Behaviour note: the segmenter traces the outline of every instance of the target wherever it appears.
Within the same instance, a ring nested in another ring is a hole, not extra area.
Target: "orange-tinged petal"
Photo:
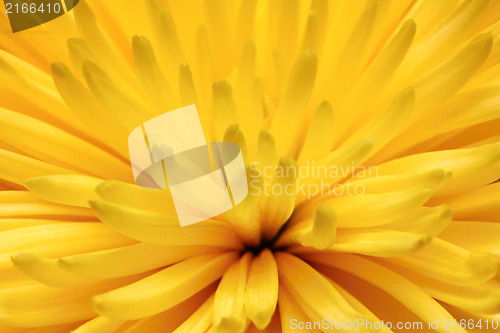
[[[337,268],[355,275],[367,281],[388,293],[407,307],[424,321],[440,319],[438,321],[448,320],[453,321],[453,317],[434,300],[420,288],[407,280],[403,277],[369,260],[359,256],[349,255],[344,254],[340,255],[322,253],[320,254],[310,254],[303,257],[317,264],[318,263]],[[438,332],[446,332],[447,330],[442,327]],[[456,332],[466,332],[460,329]]]
[[[303,310],[312,320],[319,322],[325,318],[335,321],[344,322],[355,321],[359,319],[366,319],[364,314],[362,314],[353,308],[329,282],[309,265],[300,259],[292,255],[280,251],[276,256],[280,280]],[[367,330],[366,332],[374,332],[374,330]]]
[[[279,290],[279,297],[278,299],[280,314],[282,330],[283,333],[292,333],[296,332],[296,327],[293,326],[297,325],[298,327],[298,323],[304,323],[310,321],[310,320],[304,312],[288,290],[280,283]],[[318,333],[322,331],[316,330],[310,330],[304,328],[303,331],[305,332]]]
[[[194,313],[176,329],[173,333],[205,333],[209,329],[212,324],[213,316],[213,312],[214,296],[211,296],[197,309],[195,313]]]

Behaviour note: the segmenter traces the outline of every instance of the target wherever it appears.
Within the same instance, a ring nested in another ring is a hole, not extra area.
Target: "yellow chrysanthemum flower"
[[[41,26],[13,35],[6,13],[0,22],[0,332],[127,332],[298,332],[303,331],[376,332],[380,319],[386,323],[380,332],[497,332],[500,316],[500,284],[497,272],[500,249],[500,0],[358,0],[275,0],[104,1],[87,0],[63,16]],[[208,140],[235,142],[242,148],[251,194],[237,207],[210,220],[180,228],[169,191],[139,188],[133,181],[126,139],[133,129],[160,113],[196,103]]]

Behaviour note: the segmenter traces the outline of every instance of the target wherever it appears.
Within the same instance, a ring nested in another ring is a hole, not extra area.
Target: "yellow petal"
[[[337,268],[354,275],[374,285],[389,294],[408,308],[425,322],[429,320],[435,321],[437,318],[441,324],[444,320],[453,321],[453,317],[438,303],[420,288],[399,275],[363,257],[343,254],[338,255],[323,253],[305,255],[307,260]],[[439,332],[448,332],[442,326]],[[465,330],[457,329],[457,332],[461,332],[465,333]]]
[[[286,228],[275,243],[275,247],[281,247],[291,245],[295,243],[321,250],[329,248],[334,244],[336,238],[337,226],[337,217],[334,211],[331,207],[324,205],[319,205],[316,210],[316,214],[313,221],[305,221],[297,223]]]
[[[311,321],[304,312],[288,290],[280,283],[279,290],[279,296],[278,301],[281,320],[282,332],[285,333],[295,333],[297,327],[294,327],[294,324],[303,323]],[[308,330],[304,329],[304,332],[318,333],[322,332],[319,330]]]
[[[470,34],[487,9],[489,0],[479,0],[471,2],[463,2],[454,10],[445,14],[450,14],[438,24],[430,31],[419,39],[415,43],[405,60],[403,65],[407,68],[409,74],[413,74],[417,71],[427,68],[437,64],[448,57],[457,47],[466,35]],[[432,12],[439,10],[436,6],[432,6]],[[427,13],[431,15],[434,13]]]
[[[292,159],[283,156],[280,161],[272,182],[268,188],[264,192],[265,196],[263,199],[261,215],[261,227],[264,234],[268,239],[272,239],[291,215],[295,206],[296,188],[296,180],[297,174],[293,171],[297,169],[297,163]]]
[[[408,119],[413,107],[415,99],[415,93],[413,88],[406,88],[396,96],[390,106],[359,131],[349,137],[347,141],[342,144],[343,147],[348,146],[362,139],[369,138],[374,138],[374,148],[371,150],[370,155],[374,154],[389,142],[395,135],[399,133],[405,123]]]
[[[320,49],[319,48],[319,36],[320,38],[318,13],[312,9],[309,10],[307,23],[301,45],[301,50],[308,49],[308,48],[316,50]]]
[[[58,266],[57,259],[50,259],[42,258],[32,254],[26,253],[15,254],[11,259],[14,265],[24,273],[39,282],[51,287],[73,287],[83,285],[89,283],[98,281],[100,279],[84,277],[64,270]]]
[[[127,79],[133,82],[134,75],[123,57],[121,57],[119,49],[106,36],[101,29],[92,10],[86,2],[84,2],[75,7],[74,11],[75,22],[78,29],[83,38],[88,41],[90,45],[96,52],[114,71]]]
[[[261,130],[259,134],[257,149],[255,166],[260,170],[266,181],[270,181],[272,177],[272,172],[264,172],[268,169],[273,169],[278,163],[278,157],[276,150],[276,146],[274,136],[265,130]]]
[[[470,251],[487,252],[495,254],[498,262],[500,263],[500,242],[498,241],[500,238],[500,223],[477,222],[453,221],[450,226],[441,233],[439,237],[451,243],[462,247]]]
[[[247,40],[251,38],[254,32],[254,26],[256,11],[256,0],[243,0],[240,5],[236,22],[235,39],[235,49],[237,52],[242,49],[244,44]]]
[[[249,165],[251,161],[244,134],[237,123],[229,126],[226,130],[224,134],[223,141],[226,142],[231,142],[237,144],[240,148],[245,164],[245,165]]]
[[[350,305],[361,313],[365,314],[367,318],[372,318],[371,321],[374,322],[381,322],[381,320],[376,316],[367,308],[363,304],[363,303],[353,296],[339,285],[327,277],[327,279],[338,292],[348,301]],[[378,332],[383,333],[391,333],[394,332],[387,328],[387,325],[384,325],[382,329]]]
[[[471,313],[494,314],[500,310],[500,285],[498,281],[492,280],[485,283],[468,286],[458,286],[443,282],[438,281],[432,278],[423,276],[417,272],[405,269],[400,266],[393,264],[383,263],[387,267],[393,271],[403,275],[409,280],[417,285],[432,297],[440,301]]]
[[[90,60],[103,67],[107,66],[102,60],[92,49],[88,44],[86,40],[81,38],[72,38],[67,41],[68,50],[70,58],[74,68],[78,71],[79,77],[82,77],[82,65],[85,60]],[[61,63],[57,63],[63,66]]]
[[[358,184],[362,186],[365,193],[371,194],[376,193],[385,193],[391,191],[396,191],[403,190],[418,186],[421,186],[435,190],[441,188],[449,182],[452,176],[452,172],[446,172],[442,169],[436,169],[420,173],[412,173],[398,174],[378,176],[378,168],[376,168],[377,174],[375,177],[371,177],[349,180],[349,183],[351,187],[357,186]]]
[[[13,183],[20,184],[24,179],[28,178],[44,176],[56,174],[71,174],[75,172],[32,158],[2,149],[0,149],[0,163],[2,167],[0,170],[0,178],[4,179]]]
[[[278,289],[279,285],[278,276],[278,269],[272,253],[269,249],[264,249],[258,256],[254,258],[249,271],[248,280],[245,293],[245,308],[248,315],[257,328],[263,330],[269,325],[275,311],[278,299]]]
[[[498,111],[500,104],[499,84],[483,86],[479,88],[466,90],[458,94],[445,105],[439,115],[435,115],[436,130],[428,134],[436,134],[445,133],[450,131],[468,127],[498,118]]]
[[[358,126],[367,122],[366,113],[373,100],[377,98],[392,76],[401,63],[413,40],[416,29],[415,21],[411,19],[404,23],[396,34],[361,75],[358,81],[353,85],[352,89],[339,107],[337,112],[339,121],[344,126],[338,126],[336,137],[338,139],[343,137],[349,130],[353,126]],[[359,96],[365,96],[361,100]]]
[[[106,142],[124,157],[128,157],[128,147],[125,139],[134,128],[134,124],[129,122],[127,117],[123,117],[116,116],[100,104],[87,88],[74,76],[64,64],[57,62],[51,65],[53,79],[60,95],[73,112],[88,128],[92,129],[92,133]]]
[[[87,208],[69,206],[51,203],[46,201],[34,201],[36,202],[21,200],[16,200],[11,202],[0,203],[0,217],[5,217],[28,218],[32,217],[49,219],[53,218],[63,220],[94,220],[95,218],[91,210]]]
[[[390,223],[407,215],[413,212],[420,207],[429,199],[433,190],[419,187],[406,190],[378,194],[346,195],[334,197],[321,203],[332,207],[337,215],[339,228],[360,228],[378,226]],[[307,213],[307,209],[304,208],[302,215]]]
[[[95,191],[100,198],[111,203],[115,203],[124,206],[173,215],[177,213],[176,212],[172,197],[169,190],[149,189],[143,188],[134,184],[127,183],[109,180],[110,181],[105,181],[98,185]]]
[[[22,190],[19,191],[15,190],[8,190],[4,191],[0,191],[0,202],[5,203],[43,203],[47,201],[34,194],[28,191]]]
[[[119,328],[123,323],[122,321],[113,320],[102,316],[99,316],[95,318],[78,327],[77,329],[72,331],[72,333],[95,333],[108,332],[112,332]]]
[[[341,229],[338,233],[334,244],[328,251],[354,253],[379,257],[393,257],[409,253],[413,253],[425,246],[432,240],[432,237],[424,234],[411,233],[407,232],[383,230],[363,231]]]
[[[76,288],[71,293],[65,289],[53,288],[39,285],[27,286],[0,290],[1,299],[0,304],[1,313],[0,316],[0,323],[11,326],[22,327],[33,327],[54,325],[84,320],[92,318],[95,316],[90,305],[89,300],[89,288]]]
[[[171,89],[160,68],[156,59],[155,53],[151,44],[147,38],[140,36],[134,36],[132,40],[132,47],[134,58],[134,62],[137,75],[141,82],[149,102],[152,108],[155,108],[156,114],[161,114],[168,110],[174,109],[177,104],[177,100],[175,99]]]
[[[3,218],[0,222],[0,231],[4,231],[22,228],[34,226],[52,224],[63,223],[63,221],[58,220],[42,219],[34,218],[30,219],[26,218]]]
[[[445,187],[437,191],[438,195],[454,193],[472,189],[492,182],[496,180],[500,177],[500,172],[497,166],[500,161],[500,145],[496,144],[492,144],[476,148],[448,150],[442,151],[430,152],[407,156],[384,163],[378,166],[378,171],[380,175],[407,173],[416,172],[424,172],[440,168],[446,171],[452,171],[452,179]]]
[[[214,79],[214,67],[213,69],[214,56],[212,52],[210,43],[208,39],[208,34],[205,25],[200,25],[196,31],[195,42],[195,61],[193,65],[193,70],[195,82],[196,84],[202,100],[204,100],[208,103],[212,100],[212,86]],[[212,116],[211,111],[208,115]],[[206,104],[208,108],[210,104]]]
[[[120,117],[121,123],[130,131],[140,125],[145,121],[153,116],[152,112],[147,109],[139,102],[137,97],[125,91],[116,84],[104,70],[91,61],[88,60],[83,63],[83,74],[89,88],[94,96],[103,106],[109,110],[108,113],[112,114],[116,118]]]
[[[197,293],[185,301],[159,314],[155,315],[136,321],[128,322],[123,330],[120,329],[119,333],[133,333],[154,332],[158,332],[162,330],[166,330],[171,333],[187,320],[189,320],[189,316],[199,309],[203,304],[215,291],[215,283]]]
[[[141,243],[129,246],[107,250],[80,254],[64,257],[58,260],[58,264],[65,270],[86,276],[104,278],[112,278],[125,276],[140,273],[164,266],[170,265],[197,255],[216,252],[220,252],[221,248],[202,246],[166,246]]]
[[[85,222],[85,223],[72,222],[70,223],[61,223],[37,226],[5,231],[0,233],[0,237],[2,241],[0,249],[0,266],[10,265],[10,255],[22,252],[28,252],[47,257],[68,255],[90,251],[102,250],[120,246],[127,246],[135,242],[118,234],[100,223]]]
[[[215,68],[217,69],[218,75],[220,77],[224,77],[228,75],[231,68],[230,64],[233,54],[233,40],[230,27],[229,18],[232,14],[229,10],[230,6],[226,1],[217,1],[204,1],[203,6],[206,21],[209,34],[214,51]]]
[[[21,75],[19,76],[23,77],[28,78],[40,84],[41,86],[48,87],[54,90],[55,86],[49,74],[39,68],[33,63],[26,61],[10,52],[6,51],[3,48],[0,52],[0,59],[3,59],[2,65],[8,67],[2,70],[18,71]]]
[[[293,67],[288,82],[283,99],[273,118],[270,131],[276,139],[278,155],[287,155],[294,138],[292,133],[296,133],[300,123],[301,119],[300,115],[304,112],[310,97],[314,83],[316,75],[318,60],[314,51],[309,49],[303,52],[299,57]]]
[[[422,207],[415,211],[414,213],[407,215],[395,222],[385,225],[384,228],[409,232],[425,234],[435,236],[439,234],[449,226],[451,222],[453,213],[451,209],[446,204],[434,207]]]
[[[125,320],[130,320],[142,318],[162,312],[184,301],[222,276],[224,272],[237,257],[236,253],[230,252],[223,255],[203,255],[191,258],[167,268],[161,271],[129,285],[92,298],[93,307],[96,312],[109,318]]]
[[[355,168],[364,161],[373,147],[373,139],[370,138],[361,140],[350,146],[339,149],[331,152],[316,163],[313,161],[300,168],[307,172],[299,170],[301,178],[297,195],[297,203],[299,204],[309,199],[313,196],[320,194],[323,190],[345,178],[350,177],[355,173]],[[309,188],[314,188],[321,189],[314,192]],[[305,173],[304,177],[301,173]]]
[[[326,318],[333,321],[344,322],[355,321],[359,319],[366,319],[364,315],[355,310],[327,280],[323,276],[302,260],[292,255],[280,251],[276,256],[280,280],[293,296],[295,300],[312,321],[320,321]],[[367,330],[363,332],[374,332],[374,330]]]
[[[255,77],[256,47],[254,41],[248,40],[245,45],[244,49],[243,49],[237,73],[235,89],[237,98],[241,104],[248,101],[249,94],[251,90]],[[248,121],[252,118],[251,114],[247,114]]]
[[[433,117],[435,108],[449,98],[465,85],[484,62],[490,53],[492,45],[492,37],[491,33],[485,33],[475,37],[466,47],[454,56],[431,71],[417,81],[410,84],[415,88],[416,94],[415,104],[411,118],[411,122],[420,121],[413,129],[417,132],[427,130],[428,125],[425,117]],[[415,137],[406,131],[402,134],[382,151],[377,157],[376,161],[381,161],[386,160],[390,157],[397,156],[418,142],[413,142]]]
[[[214,132],[216,140],[220,140],[222,139],[227,128],[231,125],[238,123],[239,118],[235,102],[233,98],[232,89],[230,83],[226,81],[215,82],[213,86],[213,122]]]
[[[329,81],[320,83],[327,84],[335,106],[335,101],[341,99],[348,92],[356,78],[359,76],[370,56],[370,48],[375,41],[377,29],[380,21],[386,9],[386,1],[365,1],[362,13],[358,20],[347,41],[343,47],[339,48],[340,55],[339,59],[332,59],[336,65],[333,71],[328,73]],[[327,77],[326,72],[322,76]]]
[[[416,116],[427,112],[459,90],[472,76],[484,62],[490,53],[492,45],[492,37],[491,33],[485,33],[477,36],[468,43],[462,50],[427,74],[414,85],[417,95],[414,111]]]
[[[199,99],[198,94],[195,87],[192,74],[190,67],[187,63],[182,63],[179,68],[179,82],[180,100],[182,105],[188,105],[197,104],[197,108],[200,109],[199,104]],[[202,118],[204,114],[203,112],[200,112],[200,118]],[[202,121],[202,124],[206,125],[206,121]]]
[[[85,320],[94,318],[96,315],[91,306],[90,299],[91,295],[128,284],[142,276],[131,277],[100,282],[74,288],[70,290],[63,288],[55,288],[44,286],[40,284],[6,289],[0,290],[0,324],[21,327],[34,327],[55,325]]]
[[[236,77],[235,90],[235,98],[239,108],[239,113],[241,117],[240,125],[247,137],[251,153],[255,154],[257,139],[260,131],[264,126],[264,117],[262,105],[262,84],[260,79],[255,79],[256,45],[249,39],[244,47]],[[247,20],[246,13],[244,20]]]
[[[212,324],[213,316],[213,310],[214,296],[211,296],[193,314],[176,329],[172,333],[205,333],[209,329]]]
[[[259,170],[252,165],[251,165],[246,168],[247,174],[247,183],[249,192],[246,198],[236,206],[222,214],[229,224],[232,224],[245,244],[254,246],[258,246],[261,240],[260,217],[261,212],[259,203],[262,192],[262,180],[259,174]]]
[[[114,204],[100,200],[90,201],[90,203],[97,217],[108,226],[128,237],[153,244],[174,246],[189,245],[208,245],[235,248],[239,248],[241,243],[236,233],[230,225],[215,221],[209,220],[184,227],[180,227],[178,219],[175,215],[168,215],[151,212]]]
[[[500,206],[500,183],[495,183],[481,187],[477,189],[438,198],[431,200],[432,204],[446,203],[453,211],[454,218],[457,220],[468,220],[495,221],[500,222],[499,208]]]
[[[301,150],[298,161],[299,164],[304,164],[308,161],[317,160],[327,155],[331,150],[333,146],[334,136],[334,116],[331,104],[327,101],[323,101],[316,109],[314,114]]]
[[[410,9],[408,15],[414,18],[418,25],[417,39],[424,36],[433,28],[437,25],[441,23],[446,16],[453,12],[457,5],[459,1],[452,0],[450,1],[444,1],[437,3],[433,5],[429,3],[425,2],[420,2],[414,6]]]
[[[277,48],[284,54],[290,54],[295,55],[298,44],[299,32],[298,33],[299,28],[300,12],[300,1],[296,0],[282,2],[280,7],[278,4],[279,11],[270,13],[270,15],[276,15],[276,21],[278,24],[278,28],[275,33],[277,38],[274,42]],[[288,70],[290,64],[285,64],[285,68]],[[285,61],[288,61],[289,56]]]
[[[45,86],[21,74],[30,65],[22,63],[19,70],[7,62],[4,57],[0,57],[0,73],[2,77],[2,86],[8,87],[14,90],[17,95],[26,100],[31,101],[36,100],[37,108],[44,109],[40,114],[45,119],[56,120],[65,129],[77,129],[82,132],[86,131],[85,127],[76,121],[78,119],[72,114],[67,112],[67,108],[59,95],[53,90],[51,86]]]
[[[213,325],[215,332],[228,333],[242,333],[245,327],[246,321],[246,314],[244,309],[245,299],[245,290],[247,283],[248,272],[252,258],[252,254],[248,251],[242,258],[227,269],[222,278],[215,294],[213,309]]]
[[[429,245],[414,254],[384,259],[390,262],[396,263],[408,269],[416,271],[425,276],[431,277],[436,280],[459,286],[467,286],[485,282],[489,280],[497,274],[497,263],[494,255],[486,252],[470,252],[458,246],[435,237]]]
[[[167,12],[163,11],[159,14],[158,30],[159,38],[158,42],[160,53],[159,62],[165,69],[167,77],[174,77],[178,67],[185,61],[176,26],[174,19]]]
[[[84,207],[90,207],[88,203],[89,200],[97,199],[97,195],[95,192],[96,187],[102,180],[92,177],[77,175],[54,175],[52,176],[40,177],[27,179],[23,183],[31,192],[36,194],[47,200],[58,203],[63,204]]]

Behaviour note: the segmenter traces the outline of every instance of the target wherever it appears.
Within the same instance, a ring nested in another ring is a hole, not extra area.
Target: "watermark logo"
[[[366,190],[365,185],[355,180],[378,177],[378,167],[374,166],[358,166],[354,161],[349,165],[324,165],[319,162],[312,160],[300,165],[281,166],[261,165],[260,162],[255,162],[250,165],[249,180],[249,194],[253,196],[268,195],[280,196],[281,195],[294,196],[296,195],[309,200],[319,196],[360,196],[365,194]],[[280,179],[295,179],[295,183],[275,181]]]
[[[147,121],[142,125],[133,130],[128,139],[130,159],[133,173],[136,184],[144,188],[161,189],[166,189],[170,191],[181,226],[185,226],[200,222],[225,212],[236,206],[246,198],[248,191],[246,172],[241,150],[238,145],[228,142],[213,142],[207,143],[195,105],[190,105],[158,116]]]
[[[63,15],[74,8],[78,4],[79,0],[4,0],[6,14],[7,13],[12,30],[14,33],[32,28],[50,21]]]

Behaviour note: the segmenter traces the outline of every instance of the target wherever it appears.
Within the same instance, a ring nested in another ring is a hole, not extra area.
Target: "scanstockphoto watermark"
[[[308,321],[306,322],[295,319],[291,319],[289,325],[290,328],[295,331],[304,330],[337,330],[357,332],[363,331],[384,330],[390,330],[394,329],[403,330],[411,330],[414,332],[422,330],[426,327],[422,322],[395,322],[395,323],[383,321],[373,321],[366,319],[358,318],[360,319],[350,319],[347,321],[341,322],[324,319],[320,321]]]
[[[283,166],[284,165],[272,166],[268,165],[262,166],[260,162],[255,162],[250,165],[250,171],[248,175],[249,187],[249,194],[254,196],[267,195],[286,195],[290,196],[297,195],[305,196],[309,199],[319,195],[335,196],[354,195],[358,196],[365,194],[365,188],[364,184],[352,180],[375,177],[379,176],[377,166],[356,166],[353,161],[350,165],[344,166],[331,165],[329,166],[321,165],[314,161],[309,161],[298,166],[293,165]],[[289,180],[294,178],[296,182],[284,181],[278,180]]]

